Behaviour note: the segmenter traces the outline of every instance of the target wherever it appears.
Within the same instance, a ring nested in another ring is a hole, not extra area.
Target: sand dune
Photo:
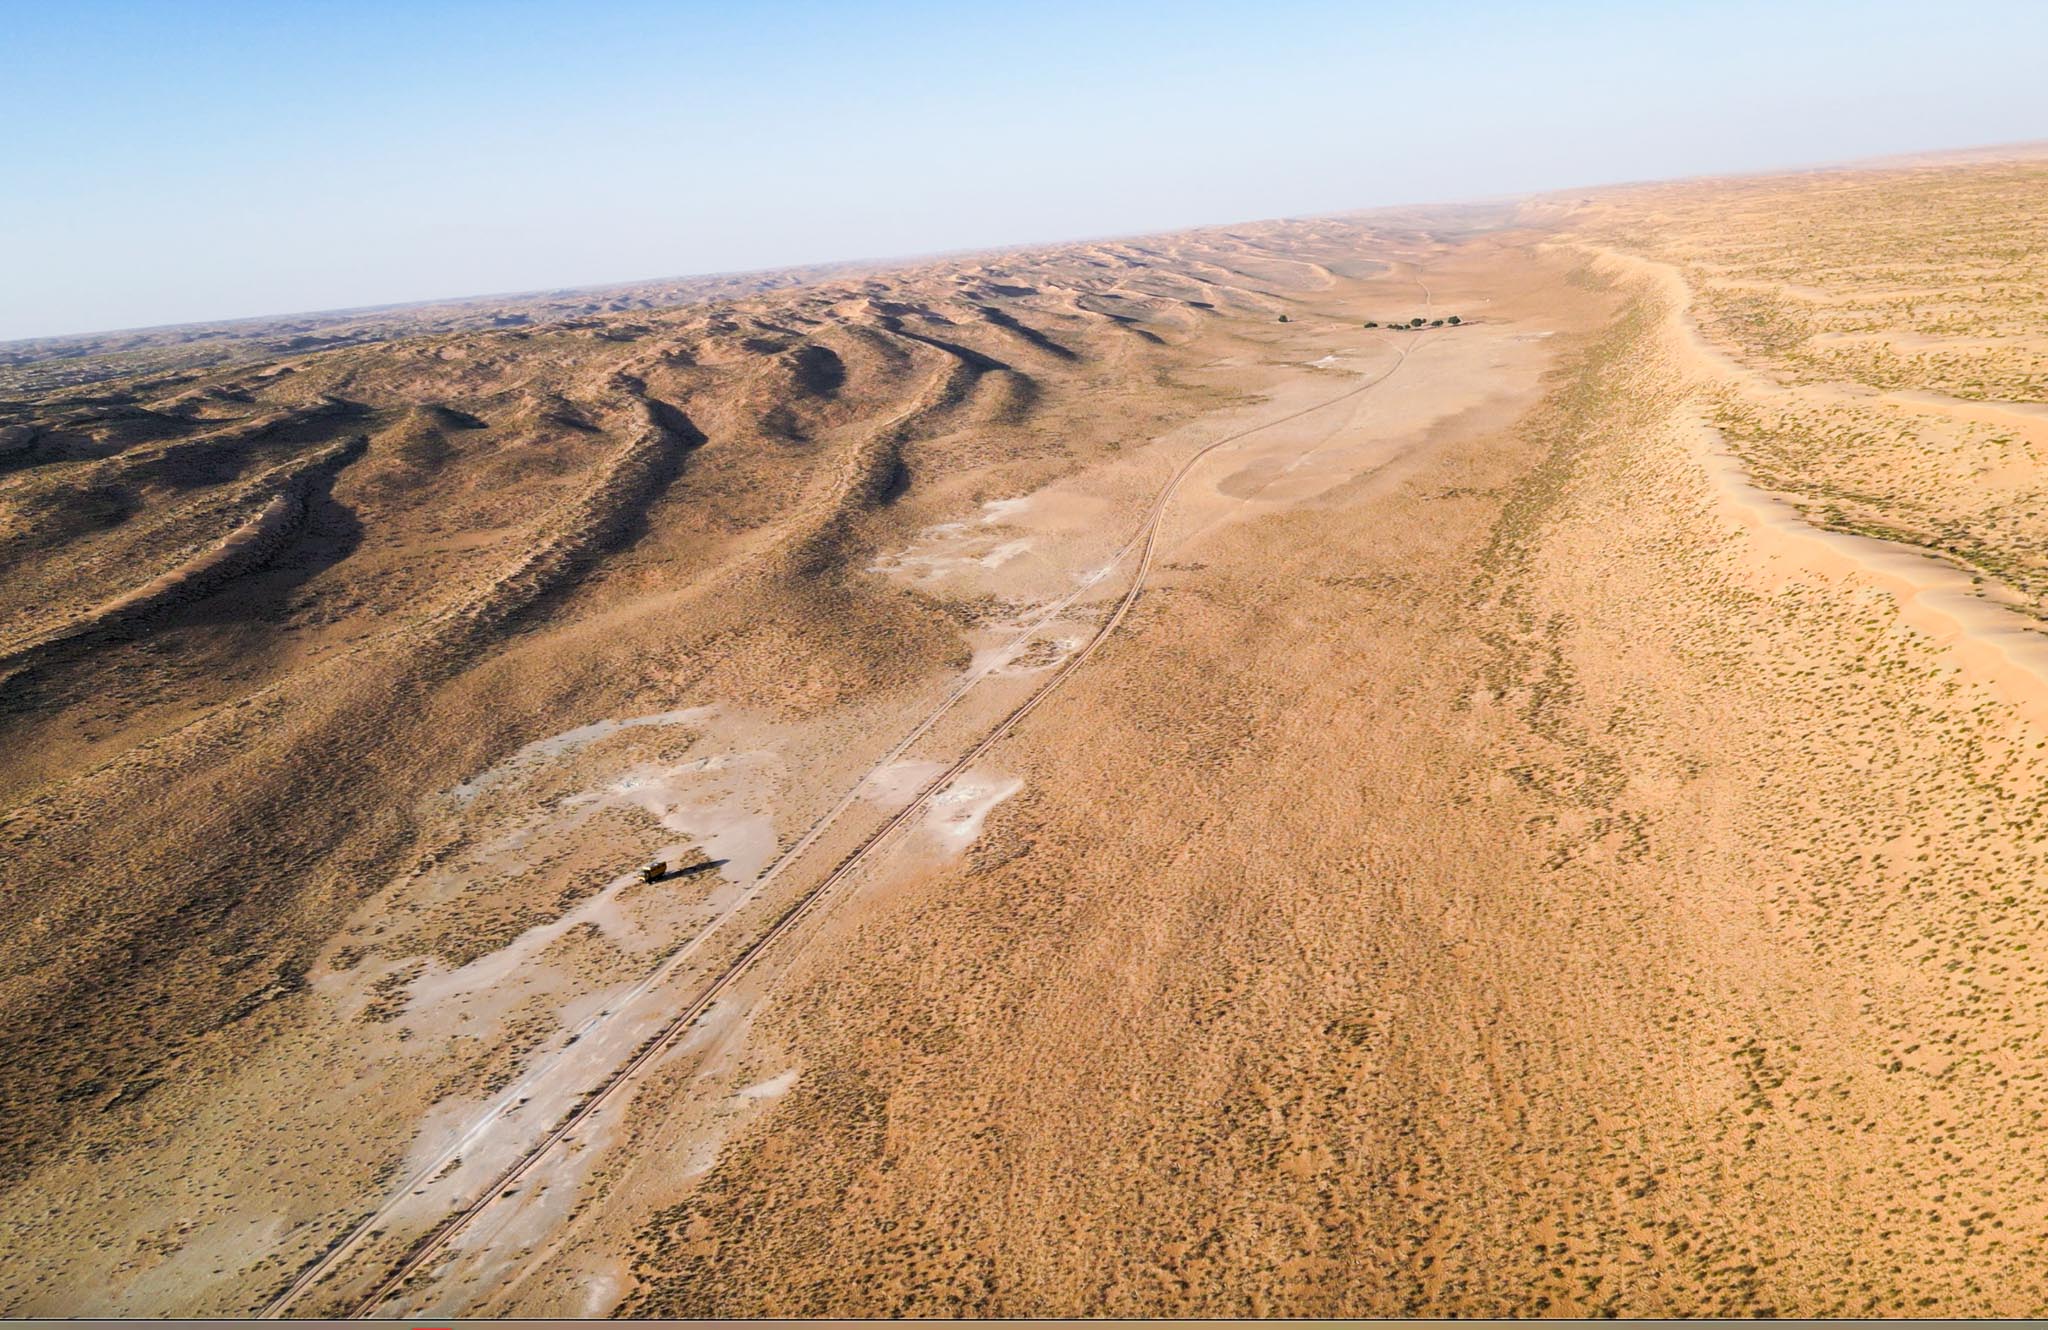
[[[2038,160],[1993,158],[1633,187],[1497,205],[1251,224],[1068,246],[87,338],[0,348],[0,1113],[0,1307],[16,1314],[769,1315],[2016,1314],[2048,1305],[2031,1235],[2042,1206],[2043,864],[2045,501]]]

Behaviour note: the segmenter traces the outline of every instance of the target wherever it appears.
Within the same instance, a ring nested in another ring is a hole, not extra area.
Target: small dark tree
[[[1460,325],[1462,321],[1460,317],[1454,315],[1449,317],[1447,321],[1450,325],[1455,326]]]
[[[1368,329],[1376,328],[1380,325],[1375,321],[1366,321],[1362,326]]]
[[[1288,315],[1283,313],[1278,316],[1278,322],[1285,323],[1289,322],[1290,320]]]
[[[1430,326],[1435,327],[1443,327],[1445,321],[1442,319],[1437,319],[1432,321]]]
[[[1425,318],[1418,316],[1411,319],[1410,326],[1419,328],[1425,324]]]

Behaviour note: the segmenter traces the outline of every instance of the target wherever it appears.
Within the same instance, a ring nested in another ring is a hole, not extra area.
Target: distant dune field
[[[2048,1308],[2039,1232],[2048,1203],[2048,914],[2038,903],[2047,792],[2048,164],[2014,152],[1576,193],[1506,205],[1273,222],[1086,244],[0,347],[0,1310],[15,1315],[1020,1315],[2027,1314]]]

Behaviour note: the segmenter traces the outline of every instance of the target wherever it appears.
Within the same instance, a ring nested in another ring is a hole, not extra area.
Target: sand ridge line
[[[1098,650],[1135,605],[1155,557],[1161,522],[1173,497],[1195,466],[1217,450],[1257,433],[1347,401],[1380,384],[1406,361],[1404,357],[1384,374],[1322,401],[1226,435],[1201,447],[1180,465],[1151,507],[1141,528],[1105,567],[1113,568],[1135,547],[1142,551],[1131,584],[1114,611],[1088,642],[978,744],[861,843],[826,878],[797,901],[768,931],[745,947],[730,966],[656,1036],[583,1101],[539,1143],[471,1203],[425,1235],[404,1260],[352,1313],[357,1317],[371,1316],[410,1278],[624,1085],[645,1067],[667,1052],[681,1036],[773,943],[796,927],[835,887],[853,874],[893,833],[924,813],[935,797],[1004,738]],[[781,868],[817,838],[840,812],[860,797],[867,776],[793,848],[766,871],[754,894]],[[897,758],[973,685],[967,680],[875,769]],[[274,1302],[265,1315],[277,1315],[338,1262],[312,1269]],[[642,995],[680,964],[681,952],[636,988],[630,1001]],[[1061,608],[1088,587],[1086,583],[1056,604]]]
[[[412,1194],[413,1189],[453,1161],[512,1105],[530,1077],[523,1075],[482,1117],[477,1125],[415,1172],[289,1284],[259,1314],[267,1320],[282,1316],[297,1300],[334,1270]],[[579,1040],[673,975],[728,920],[758,899],[785,865],[806,850],[855,799],[852,793],[811,826],[790,849],[777,856],[741,897],[712,919],[702,930],[576,1031]],[[927,407],[921,399],[882,422],[874,432],[879,435],[898,427]],[[948,709],[972,684],[959,687],[941,706]],[[935,724],[941,713],[935,713],[913,734],[913,739]],[[493,1196],[505,1186],[502,1181],[482,1194]]]
[[[571,1046],[581,1045],[670,978],[736,916],[747,909],[850,808],[873,793],[873,785],[984,679],[1002,673],[1021,650],[1121,563],[1137,542],[1135,536],[1091,577],[1057,600],[1038,609],[1007,644],[984,654],[925,719],[871,766],[841,800],[818,818],[792,846],[773,857],[746,889],[719,909],[687,943],[667,955],[655,968],[571,1029]],[[265,1315],[277,1315],[333,1269],[380,1224],[450,1164],[456,1162],[530,1093],[553,1064],[552,1056],[542,1056],[496,1097],[464,1131],[390,1190],[385,1203],[351,1230],[350,1237],[330,1252],[311,1282],[288,1291]],[[531,743],[498,765],[449,792],[453,798],[475,793],[493,780],[622,728],[690,722],[708,717],[712,708],[696,708],[615,722],[603,721]],[[607,898],[638,879],[634,873],[618,876],[593,900]],[[529,930],[537,936],[552,936],[567,925],[561,920]],[[484,1195],[503,1189],[503,1181]]]
[[[2048,638],[2033,618],[1980,592],[1979,579],[2010,591],[1986,576],[1927,550],[1867,535],[1831,531],[1815,526],[1796,503],[1757,485],[1714,428],[1694,413],[1688,447],[1713,486],[1717,505],[1764,547],[1820,576],[1858,574],[1893,596],[1900,619],[1952,654],[1961,668],[1988,683],[2031,720],[2048,724]],[[1608,249],[1600,252],[1662,285],[1669,299],[1667,322],[1681,360],[1769,395],[1801,396],[1799,388],[1776,383],[1705,340],[1690,312],[1692,291],[1680,272],[1669,265]],[[1913,394],[1911,404],[1949,413],[1949,402],[1933,394]]]
[[[27,986],[10,988],[19,1120],[6,1141],[11,1205],[38,1235],[0,1269],[0,1293],[32,1310],[71,1288],[110,1308],[257,1309],[534,1057],[656,966],[764,867],[759,849],[671,890],[622,889],[515,975],[435,1011],[419,985],[560,916],[618,874],[621,843],[670,859],[673,836],[644,824],[686,791],[630,790],[663,808],[571,804],[584,774],[704,743],[681,733],[643,728],[479,794],[473,818],[444,796],[529,741],[603,717],[758,698],[798,720],[771,726],[793,761],[786,793],[749,777],[751,811],[777,817],[766,851],[788,843],[945,693],[977,655],[1107,557],[1183,457],[1218,435],[1352,386],[1274,366],[1263,352],[1324,342],[1327,329],[1276,329],[1258,301],[1165,276],[1171,255],[1058,245],[1025,257],[923,261],[912,271],[701,301],[670,291],[536,327],[481,327],[367,350],[340,348],[182,378],[130,375],[90,407],[63,395],[16,404],[0,448],[37,465],[0,488],[17,517],[64,499],[43,459],[77,455],[97,484],[141,479],[139,521],[108,525],[77,505],[15,531],[63,542],[14,596],[48,622],[146,575],[251,473],[368,428],[364,462],[316,494],[305,528],[283,557],[107,650],[71,653],[25,697],[3,774],[24,803],[15,905]],[[1044,509],[1010,521],[1047,538],[1040,552],[922,599],[861,573],[860,561],[923,517],[1033,489]],[[890,811],[856,806],[678,974],[605,1027],[604,1054],[546,1078],[580,1095]],[[553,1091],[490,1129],[460,1167],[400,1206],[293,1314],[344,1308],[416,1238],[545,1131],[569,1105]],[[910,751],[937,756],[963,750],[1085,640],[1122,589],[1105,579]],[[435,637],[438,612],[516,570],[540,537],[562,551],[507,611]],[[1346,222],[1256,227],[1276,251],[1333,255],[1347,284],[1379,229]],[[651,415],[697,448],[585,503]],[[179,918],[230,910],[265,963],[225,966]],[[1167,520],[1177,529],[1208,476],[1323,434],[1313,421],[1271,432],[1190,481]],[[371,412],[363,426],[321,418],[245,441],[284,411],[337,394]],[[881,446],[863,436],[932,383],[948,367],[935,407]],[[457,1301],[489,1287],[466,1256],[433,1272],[432,1299]],[[725,1010],[780,991],[785,946],[719,1004]],[[892,335],[896,321],[956,346],[954,367]],[[646,1082],[693,1067],[717,1011]],[[1312,271],[1247,258],[1248,269],[1299,293]],[[503,1226],[503,1206],[453,1244],[466,1251]],[[304,828],[272,816],[278,806],[330,809]],[[165,1055],[191,1034],[222,1057]],[[611,1152],[605,1169],[642,1168],[637,1147]],[[282,1228],[254,1236],[245,1215],[274,1212]],[[1100,295],[1076,308],[1046,277]],[[813,958],[837,964],[837,919]],[[570,1226],[574,1247],[612,1220]],[[663,1109],[632,1091],[634,1121]],[[1102,294],[1124,272],[1136,300]],[[207,1112],[163,1114],[174,1096]]]
[[[854,787],[786,850],[775,856],[751,885],[689,940],[573,1032],[576,1042],[599,1032],[604,1024],[670,978],[731,920],[760,898],[785,867],[806,852],[846,810],[858,802],[865,782],[931,730],[979,681],[1001,665],[998,660],[963,678],[929,715],[855,783]],[[426,1181],[453,1162],[489,1128],[502,1119],[541,1068],[532,1068],[520,1077],[457,1140],[411,1174],[288,1285],[259,1314],[266,1319],[282,1316],[295,1302],[341,1264]],[[929,409],[928,394],[920,394],[911,404],[874,426],[871,434],[881,438]],[[1020,646],[1094,583],[1085,582],[1032,620],[1016,640]],[[493,1198],[507,1184],[502,1180],[481,1194]],[[1129,551],[1129,543],[1105,567],[1106,573]],[[506,761],[515,762],[528,754],[524,748]],[[630,369],[640,369],[651,357],[631,363]],[[621,885],[633,875],[626,874],[612,885]]]

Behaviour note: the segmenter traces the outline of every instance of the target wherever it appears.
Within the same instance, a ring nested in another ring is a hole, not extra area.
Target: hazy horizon
[[[348,15],[218,3],[173,12],[110,3],[10,15],[28,131],[0,152],[16,200],[0,220],[0,341],[927,255],[1718,173],[1796,169],[1864,158],[2024,142],[2048,136],[2048,98],[2030,72],[2048,9],[2006,2],[1956,6],[1933,28],[1897,1],[1871,5],[1679,5],[1650,15],[1616,3],[1470,6],[1454,18],[1404,5],[1284,4],[1263,9],[1256,30],[1223,6],[1135,6],[1100,15],[1069,5],[1013,16],[908,5],[864,16],[804,3],[719,11],[619,3],[575,17],[541,5]]]

